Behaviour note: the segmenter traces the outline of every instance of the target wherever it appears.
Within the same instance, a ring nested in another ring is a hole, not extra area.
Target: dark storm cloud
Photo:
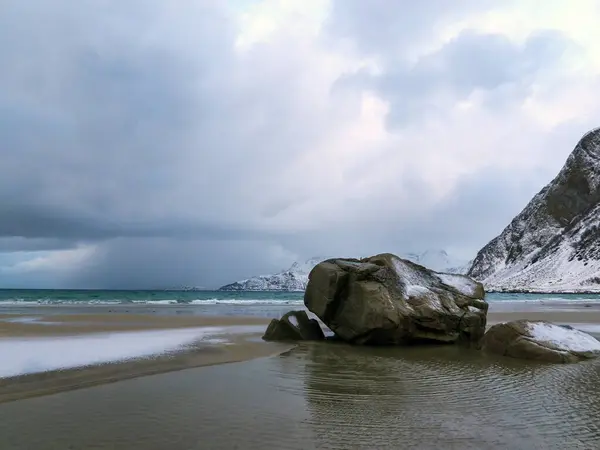
[[[72,249],[75,245],[71,239],[49,238],[39,238],[33,239],[21,237],[2,237],[0,240],[0,253],[29,252],[46,251]]]
[[[232,58],[233,34],[219,7],[206,7],[186,26],[190,35],[179,40],[177,25],[143,13],[161,8],[140,3],[141,19],[132,5],[103,9],[91,1],[97,16],[66,2],[55,2],[40,26],[38,13],[11,1],[0,25],[4,38],[0,42],[4,70],[0,74],[1,141],[4,148],[0,168],[0,235],[9,236],[99,239],[121,236],[232,235],[246,232],[235,210],[246,179],[262,175],[260,166],[249,171],[251,162],[278,162],[272,153],[278,146],[278,131],[270,134],[276,145],[260,142],[267,137],[267,129],[243,131],[256,107],[277,108],[281,101],[252,101],[252,91],[238,84]],[[286,111],[267,111],[260,112],[287,118]],[[154,20],[147,24],[141,23],[143,18]],[[50,41],[53,49],[45,54]]]
[[[123,239],[119,238],[106,242],[95,256],[95,262],[64,281],[71,286],[119,289],[126,288],[150,288],[161,289],[186,286],[195,286],[212,288],[259,273],[268,273],[280,270],[287,262],[268,258],[269,252],[264,249],[272,244],[264,241],[205,239],[190,240],[159,238],[150,239],[138,238]]]
[[[252,54],[241,61],[234,54],[235,26],[222,2],[199,2],[170,7],[164,2],[95,3],[58,1],[51,4],[10,1],[4,4],[0,22],[0,52],[3,69],[0,73],[0,141],[2,146],[0,170],[0,239],[5,239],[6,251],[42,251],[53,239],[61,249],[73,248],[79,243],[98,246],[90,270],[76,267],[69,279],[69,285],[119,286],[153,284],[175,285],[224,280],[262,265],[257,259],[281,232],[263,230],[256,223],[295,202],[269,185],[269,178],[314,139],[327,124],[310,123],[311,110],[295,108],[302,95],[293,61],[280,65],[277,52]],[[287,83],[273,83],[273,76]],[[12,273],[13,280],[24,276]]]
[[[0,24],[0,250],[0,266],[13,267],[30,253],[43,261],[28,272],[0,271],[0,283],[87,287],[169,287],[185,285],[215,286],[258,273],[274,271],[292,262],[288,258],[328,254],[366,254],[382,251],[454,246],[475,250],[521,207],[532,187],[510,184],[510,173],[483,172],[466,180],[435,212],[421,211],[419,199],[429,199],[428,185],[416,173],[363,198],[333,198],[328,185],[309,171],[294,170],[307,152],[335,145],[338,121],[358,114],[352,100],[369,88],[391,105],[388,120],[393,125],[419,122],[436,113],[434,98],[439,91],[449,92],[453,99],[464,98],[478,88],[487,92],[487,107],[496,108],[525,96],[538,72],[551,69],[565,44],[561,35],[548,33],[532,36],[521,47],[498,35],[463,33],[411,66],[398,54],[445,23],[498,3],[489,1],[365,2],[361,0],[336,0],[326,33],[317,44],[334,48],[340,38],[351,38],[363,54],[381,56],[384,70],[378,76],[350,74],[337,84],[346,89],[333,94],[319,84],[329,58],[314,58],[312,47],[285,35],[242,52],[236,50],[237,23],[221,1],[167,2],[156,0],[109,2],[57,0],[53,2],[11,0],[3,2]],[[92,259],[58,275],[43,271],[45,251],[75,249],[81,244],[95,248]],[[414,213],[398,208],[395,191],[411,190]],[[343,180],[349,187],[364,174],[360,170]],[[323,183],[323,193],[308,189],[314,181]],[[496,202],[483,216],[480,204]],[[293,213],[304,205],[310,213]],[[473,217],[480,218],[473,232]]]

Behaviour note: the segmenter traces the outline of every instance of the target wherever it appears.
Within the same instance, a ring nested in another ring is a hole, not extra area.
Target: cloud
[[[530,196],[557,172],[580,135],[593,125],[599,109],[589,94],[599,87],[596,34],[575,27],[573,7],[561,22],[564,3],[551,2],[542,15],[534,14],[533,2],[429,1],[413,4],[351,0],[294,2],[285,0],[161,2],[157,0],[122,2],[23,2],[8,0],[0,17],[0,141],[3,148],[0,169],[0,268],[13,277],[11,283],[25,286],[112,287],[217,286],[240,277],[272,271],[314,254],[364,254],[445,246],[460,255],[472,255],[524,206]],[[581,1],[581,19],[600,14],[592,3]],[[519,26],[508,27],[510,17],[519,17]]]
[[[384,60],[412,55],[411,47],[425,47],[439,40],[439,31],[457,21],[497,6],[497,3],[491,0],[458,0],[450,3],[444,0],[427,0],[419,2],[398,2],[391,4],[385,0],[376,0],[369,2],[358,0],[333,0],[332,11],[327,24],[333,34],[352,41],[361,52],[380,54]]]

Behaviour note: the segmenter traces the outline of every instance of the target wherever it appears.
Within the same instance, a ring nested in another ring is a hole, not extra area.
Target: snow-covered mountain
[[[320,262],[330,258],[328,257],[314,257],[302,262],[295,262],[291,267],[276,274],[256,276],[248,279],[235,282],[221,287],[219,290],[224,291],[304,291],[308,282],[308,275],[314,266]],[[466,273],[468,265],[461,261],[452,260],[444,250],[428,250],[420,254],[412,253],[403,256],[407,259],[437,271],[452,273]]]
[[[469,268],[472,262],[458,260],[451,258],[445,250],[428,249],[422,253],[409,253],[403,256],[403,257],[428,268],[439,272],[459,274],[465,274]]]
[[[479,251],[468,272],[470,276],[483,282],[487,290],[509,291],[562,292],[600,292],[600,127],[584,135],[578,143],[558,175],[534,197],[521,213],[515,217],[502,233]]]
[[[272,275],[264,275],[252,277],[248,279],[235,282],[221,287],[219,290],[224,291],[304,291],[308,282],[308,275],[312,268],[320,262],[327,259],[327,257],[314,257],[302,262],[296,262],[288,269]]]

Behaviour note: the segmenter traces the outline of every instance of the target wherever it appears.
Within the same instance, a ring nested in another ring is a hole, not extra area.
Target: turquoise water
[[[126,291],[96,290],[22,290],[0,289],[0,308],[4,306],[51,305],[132,305],[136,304],[157,305],[203,306],[216,305],[303,305],[303,292],[235,292],[213,291],[168,291],[144,290]],[[487,302],[501,302],[505,301],[546,302],[552,301],[569,302],[600,302],[600,294],[523,294],[489,293],[486,297]]]
[[[123,291],[103,290],[22,290],[0,289],[0,306],[55,305],[129,305],[139,304],[158,305],[214,305],[225,304],[258,305],[281,304],[303,304],[303,292],[234,292],[212,291],[187,291],[127,290]]]

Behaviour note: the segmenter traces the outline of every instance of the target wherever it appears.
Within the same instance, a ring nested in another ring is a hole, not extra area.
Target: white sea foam
[[[215,299],[199,299],[193,300],[188,304],[195,305],[267,305],[304,305],[303,299],[293,300],[260,299]]]
[[[73,306],[82,305],[111,306],[132,304],[141,305],[146,304],[150,305],[167,306],[172,305],[177,306],[232,305],[246,305],[250,306],[271,305],[303,305],[303,299],[290,299],[286,300],[274,299],[224,299],[210,298],[208,299],[196,299],[189,301],[179,301],[175,299],[155,300],[135,300],[130,302],[115,300],[91,300],[87,301],[57,300],[22,300],[18,299],[12,300],[4,300],[0,301],[0,307],[34,307],[42,305],[69,305]]]
[[[165,299],[163,300],[136,300],[132,301],[132,303],[137,304],[141,304],[160,305],[175,305],[179,304],[177,300],[175,299]]]
[[[216,342],[214,336],[231,330],[214,327],[201,327],[203,328],[93,334],[67,337],[0,339],[0,378],[47,371],[129,360],[180,351],[187,346],[199,341]]]

